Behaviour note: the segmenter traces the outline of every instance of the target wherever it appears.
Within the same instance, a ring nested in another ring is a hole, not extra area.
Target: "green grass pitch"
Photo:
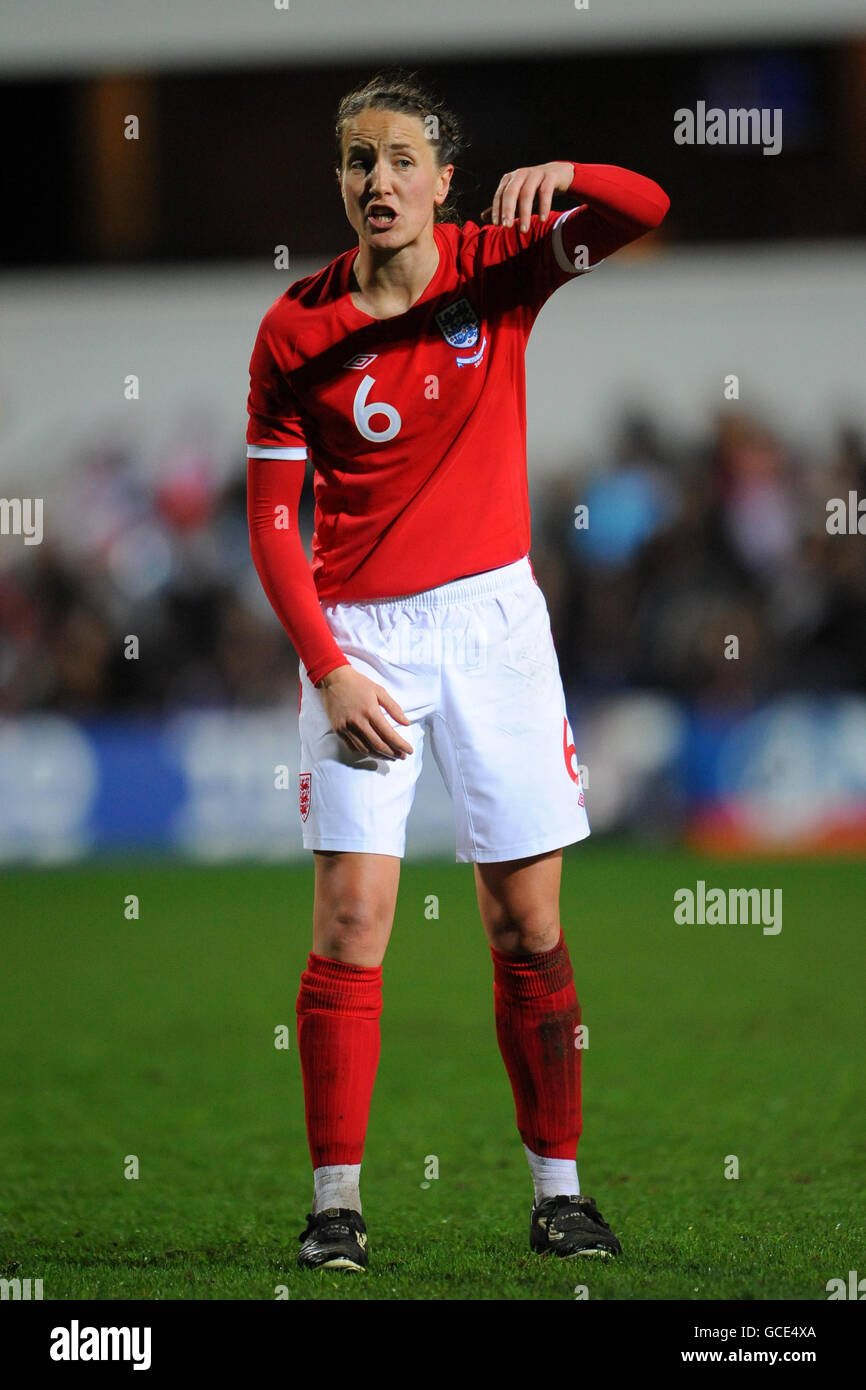
[[[827,1280],[866,1270],[866,1143],[862,1091],[862,864],[850,861],[717,860],[591,842],[565,851],[563,920],[590,1039],[584,1055],[584,1133],[578,1152],[581,1182],[623,1241],[624,1256],[612,1262],[542,1260],[528,1251],[529,1179],[494,1034],[490,959],[475,905],[470,865],[405,864],[394,932],[385,965],[382,1052],[361,1183],[372,1256],[366,1276],[296,1269],[297,1238],[311,1197],[294,1014],[298,977],[308,953],[313,868],[130,864],[5,873],[0,894],[5,985],[0,1021],[4,1065],[0,1277],[43,1279],[44,1299],[274,1299],[281,1285],[292,1299],[573,1299],[580,1283],[591,1300],[825,1300]],[[782,888],[783,931],[765,936],[760,925],[684,926],[673,922],[673,893],[703,878],[709,886]],[[141,898],[138,921],[123,917],[127,894]],[[289,1025],[289,1050],[274,1047],[275,1027]],[[438,1159],[439,1175],[424,1186],[428,1156]],[[128,1155],[138,1158],[138,1179],[123,1176]],[[438,920],[424,916],[430,894],[438,896]],[[730,1155],[738,1158],[739,1178],[724,1177]]]

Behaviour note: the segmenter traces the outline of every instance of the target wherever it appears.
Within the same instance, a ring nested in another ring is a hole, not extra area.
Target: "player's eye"
[[[411,160],[405,157],[401,157],[396,161],[398,165],[402,165],[407,167],[411,167]]]

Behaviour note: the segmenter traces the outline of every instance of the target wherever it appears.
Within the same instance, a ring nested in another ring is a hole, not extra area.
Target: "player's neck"
[[[407,311],[421,296],[435,275],[439,262],[439,251],[431,225],[428,237],[421,238],[395,251],[379,251],[362,241],[352,268],[354,284],[352,291],[353,303],[364,312],[380,318],[392,317]]]

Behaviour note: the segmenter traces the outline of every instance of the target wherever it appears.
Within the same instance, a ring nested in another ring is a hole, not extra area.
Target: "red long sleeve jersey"
[[[249,520],[253,558],[263,584],[313,683],[346,661],[324,620],[319,601],[363,601],[409,594],[516,561],[530,550],[526,441],[524,353],[535,318],[551,293],[662,221],[670,201],[654,181],[615,166],[577,164],[572,189],[587,201],[569,212],[532,217],[529,228],[440,223],[433,227],[440,260],[430,283],[409,310],[395,317],[376,320],[353,305],[351,272],[357,249],[344,253],[315,275],[297,281],[267,310],[251,358],[247,432]],[[297,511],[308,453],[314,461],[315,527],[311,570],[298,535]]]

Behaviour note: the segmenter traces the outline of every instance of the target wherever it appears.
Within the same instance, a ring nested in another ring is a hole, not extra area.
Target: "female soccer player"
[[[576,1152],[581,1126],[580,1010],[559,914],[562,848],[590,834],[546,603],[531,570],[525,426],[524,352],[533,323],[548,296],[663,221],[670,201],[655,181],[618,167],[557,160],[504,173],[485,225],[454,221],[448,193],[462,137],[455,116],[409,76],[385,73],[344,97],[337,114],[338,182],[357,246],[284,292],[262,320],[250,363],[248,496],[252,555],[267,595],[300,656],[300,817],[315,864],[313,942],[297,1000],[298,1034],[315,1193],[297,1262],[303,1267],[366,1269],[369,1256],[358,1176],[380,1047],[382,962],[393,925],[406,823],[427,742],[456,805],[458,862],[473,862],[479,910],[492,954],[495,1025],[534,1185],[530,1248],[563,1256],[617,1254],[621,1244],[577,1181]],[[298,506],[308,453],[315,463],[315,531],[311,569],[297,531]],[[560,214],[550,212],[554,192],[574,194],[579,205]]]

